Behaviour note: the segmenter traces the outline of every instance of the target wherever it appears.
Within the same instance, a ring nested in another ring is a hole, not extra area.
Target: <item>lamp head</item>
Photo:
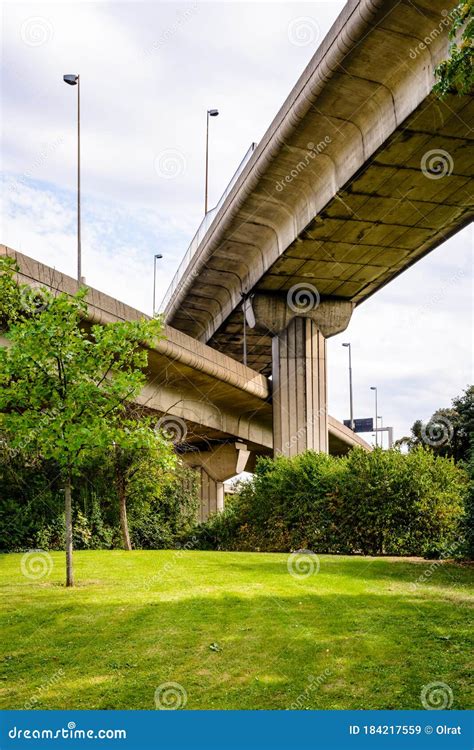
[[[78,80],[78,75],[74,74],[67,74],[63,76],[63,78],[64,82],[68,84],[73,86],[77,84]]]
[[[208,115],[212,117],[214,117],[218,116],[219,112],[217,109],[212,109],[208,110]]]
[[[377,387],[375,387],[371,386],[370,389],[374,391],[378,390],[377,389]]]
[[[161,254],[155,254],[155,256],[153,256],[157,259],[162,259],[163,257],[163,255]]]
[[[342,343],[342,346],[345,347],[350,347],[350,343]]]

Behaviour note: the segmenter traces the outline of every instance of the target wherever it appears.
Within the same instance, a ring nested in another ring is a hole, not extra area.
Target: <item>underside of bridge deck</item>
[[[192,256],[179,272],[165,299],[165,316],[170,325],[242,362],[243,358],[243,324],[242,301],[252,295],[271,295],[291,304],[294,291],[305,287],[314,307],[322,300],[347,301],[358,305],[469,222],[473,216],[472,183],[473,175],[474,97],[450,94],[442,100],[433,93],[436,66],[449,55],[449,31],[454,0],[348,0],[280,109]],[[276,334],[258,323],[247,332],[247,362],[256,372],[271,374],[271,338]]]
[[[472,178],[474,161],[473,142],[474,103],[472,99],[453,97],[444,103],[432,97],[420,106],[341,190],[337,193],[268,269],[250,291],[254,293],[278,295],[285,301],[296,285],[321,299],[349,300],[359,304],[470,221],[473,215]],[[261,267],[258,245],[264,246],[271,230],[262,224],[255,224],[247,232],[243,226],[239,234],[221,250],[227,257],[224,265],[220,254],[209,261],[209,268],[172,321],[183,330],[198,330],[204,321],[203,310],[212,310],[208,295],[218,298],[211,280],[218,270],[221,280],[229,274],[241,273],[243,285],[251,263]],[[209,345],[241,361],[243,354],[243,314],[240,307],[233,311],[209,340]],[[248,365],[265,374],[271,374],[271,333],[258,326],[247,330]],[[313,176],[307,173],[305,188],[314,190]],[[237,237],[244,237],[253,244],[244,250]],[[313,168],[327,157],[322,152],[314,161]],[[268,199],[268,223],[271,221],[272,201]],[[300,138],[309,140],[311,133],[303,132]],[[281,180],[285,175],[285,167],[281,168]],[[273,203],[274,218],[278,210]]]

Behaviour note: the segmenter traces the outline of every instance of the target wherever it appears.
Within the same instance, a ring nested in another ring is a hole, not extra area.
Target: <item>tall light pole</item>
[[[350,426],[352,431],[354,431],[355,426],[353,412],[353,391],[352,374],[351,351],[351,343],[343,343],[342,346],[348,348],[349,356],[349,378],[350,400]]]
[[[155,315],[156,301],[156,262],[157,260],[163,258],[162,254],[155,254],[154,257],[154,264],[153,285],[153,316]]]
[[[209,143],[209,117],[216,117],[219,113],[217,109],[211,109],[207,111],[206,134],[206,147],[205,170],[205,216],[208,211],[208,165]]]
[[[376,447],[378,447],[378,434],[377,430],[378,424],[378,412],[377,391],[377,387],[373,386],[369,388],[375,392],[375,439]]]
[[[82,277],[81,260],[81,209],[80,186],[80,78],[79,74],[67,74],[63,76],[64,82],[72,86],[77,85],[77,280],[80,285]]]

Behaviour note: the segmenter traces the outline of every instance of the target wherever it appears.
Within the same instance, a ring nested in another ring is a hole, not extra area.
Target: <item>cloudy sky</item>
[[[217,107],[221,115],[211,121],[210,205],[214,205],[251,142],[258,142],[344,3],[336,1],[308,3],[196,2],[184,3],[112,2],[4,3],[2,78],[2,242],[66,273],[75,274],[76,90],[62,83],[63,73],[81,73],[83,246],[83,271],[88,283],[146,312],[151,312],[153,254],[162,252],[157,283],[160,300],[203,215],[205,121],[207,108]],[[437,407],[448,404],[472,379],[471,312],[472,276],[472,231],[466,229],[413,267],[356,310],[347,332],[328,341],[330,412],[339,419],[348,418],[347,350],[340,343],[351,340],[353,348],[355,417],[373,415],[373,384],[379,388],[379,410],[386,424],[394,425],[396,438],[407,433],[415,418],[427,419]]]

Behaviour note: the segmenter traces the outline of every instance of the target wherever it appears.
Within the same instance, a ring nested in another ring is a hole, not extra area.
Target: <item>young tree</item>
[[[142,474],[156,483],[167,473],[172,471],[176,465],[176,458],[171,441],[166,438],[162,432],[153,428],[148,418],[129,418],[120,423],[119,427],[114,437],[114,454],[113,458],[115,483],[119,503],[120,523],[124,548],[128,551],[132,549],[128,523],[127,504],[131,484],[136,478],[138,474]]]
[[[13,275],[18,269],[8,260],[2,259],[0,266],[0,292],[7,291],[0,304],[0,317],[8,345],[0,348],[0,431],[7,435],[13,449],[28,445],[45,458],[55,461],[64,486],[66,529],[66,586],[74,585],[73,562],[72,494],[74,480],[88,455],[98,449],[110,448],[121,432],[119,423],[128,402],[138,395],[145,381],[144,369],[147,363],[147,349],[161,332],[161,322],[157,319],[115,323],[102,326],[87,324],[87,289],[81,289],[73,298],[63,293],[55,295],[45,289],[35,291],[33,296],[26,285],[17,284]],[[39,297],[42,304],[35,304]]]

